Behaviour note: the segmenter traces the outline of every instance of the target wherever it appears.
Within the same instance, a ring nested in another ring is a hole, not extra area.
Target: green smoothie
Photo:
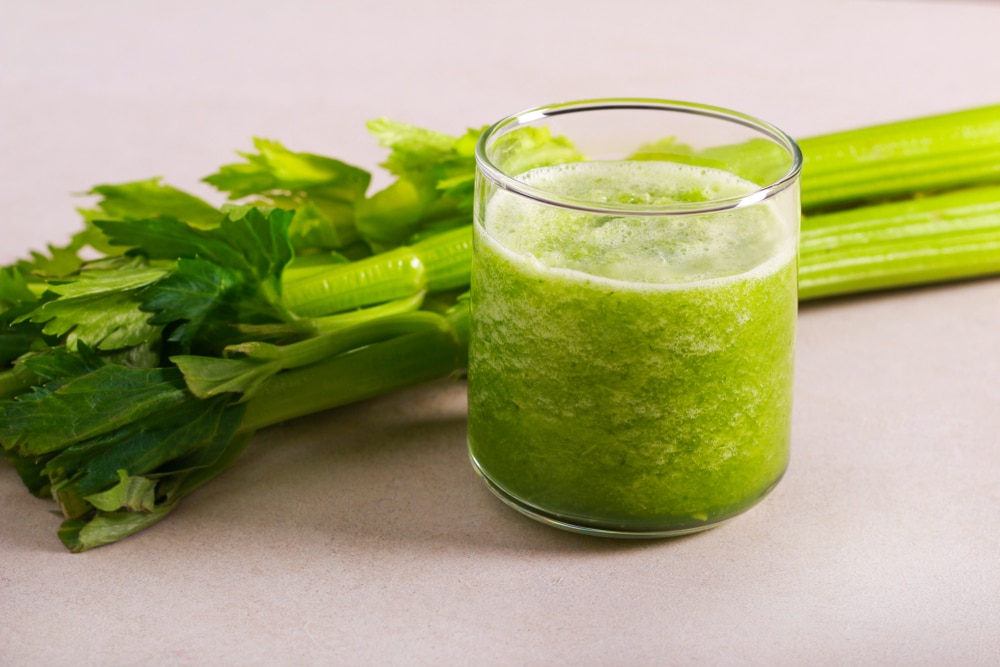
[[[788,462],[796,304],[795,221],[783,220],[768,201],[719,213],[685,216],[605,215],[546,205],[499,188],[477,209],[469,377],[469,449],[476,467],[501,497],[528,514],[586,529],[629,534],[665,534],[695,531],[740,513],[763,497],[780,479]],[[758,187],[722,171],[665,162],[581,162],[535,169],[519,176],[517,180],[556,196],[605,203],[608,207],[709,201],[753,192]]]

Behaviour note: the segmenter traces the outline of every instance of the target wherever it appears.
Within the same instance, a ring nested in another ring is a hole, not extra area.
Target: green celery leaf
[[[382,146],[391,149],[390,157],[381,165],[398,175],[423,169],[429,165],[447,163],[465,159],[474,159],[475,147],[479,137],[484,129],[469,129],[465,134],[458,137],[404,123],[383,118],[368,122],[367,128],[377,139]]]
[[[366,171],[335,159],[314,154],[290,151],[277,141],[256,138],[253,143],[258,153],[239,153],[248,161],[224,166],[215,174],[205,177],[204,181],[229,194],[230,199],[237,199],[251,195],[280,191],[291,193],[319,188],[330,195],[337,193],[348,201],[363,195],[370,181],[370,174]]]
[[[78,254],[79,247],[74,243],[61,247],[48,245],[48,255],[35,251],[30,252],[31,259],[18,262],[18,268],[28,273],[45,276],[56,277],[68,276],[76,272],[82,266],[83,261]]]
[[[516,176],[535,168],[584,160],[585,158],[566,137],[552,136],[549,128],[525,126],[512,131],[497,138],[492,149],[494,164],[505,173]]]
[[[143,308],[154,314],[150,320],[154,324],[163,325],[179,323],[170,336],[171,340],[189,345],[212,317],[225,319],[236,318],[235,302],[239,300],[243,287],[238,274],[209,261],[197,259],[181,259],[172,273],[143,293]]]
[[[453,178],[461,174],[474,173],[475,167],[474,147],[480,131],[470,130],[464,135],[457,137],[380,117],[366,125],[382,146],[390,149],[390,155],[381,165],[397,176],[407,178],[416,183],[438,188],[439,182]]]
[[[119,541],[160,521],[175,508],[176,504],[159,505],[153,512],[130,512],[126,511],[105,513],[99,513],[92,517],[68,520],[63,523],[59,531],[59,538],[71,552],[76,553]]]
[[[0,268],[0,310],[5,310],[23,304],[37,302],[37,296],[29,289],[27,280],[24,274],[15,267]]]
[[[39,343],[42,333],[42,328],[35,324],[22,322],[22,317],[35,309],[39,302],[29,287],[25,276],[13,266],[0,269],[0,370],[22,355],[30,351]]]
[[[293,256],[293,249],[288,239],[288,228],[295,213],[280,209],[271,210],[266,216],[259,210],[253,209],[237,220],[226,218],[217,233],[219,237],[235,249],[246,261],[250,268],[250,272],[260,280],[267,280],[278,285],[277,277]]]
[[[173,217],[163,216],[133,221],[95,220],[94,224],[104,232],[114,245],[129,246],[129,255],[142,255],[154,260],[170,260],[199,257],[227,265],[239,263],[241,259],[238,252],[221,238],[216,230],[203,230],[195,228]]]
[[[111,246],[104,234],[89,221],[85,220],[84,228],[73,235],[65,246],[48,246],[49,255],[37,252],[31,252],[31,259],[18,262],[17,266],[23,273],[52,278],[60,278],[73,275],[84,266],[85,262],[80,256],[80,251],[87,246],[106,256],[122,255],[123,249]]]
[[[281,369],[281,361],[260,359],[248,357],[233,359],[187,355],[175,355],[170,358],[183,372],[188,387],[198,398],[206,398],[228,392],[242,393],[244,399],[251,397],[261,384]]]
[[[45,384],[20,395],[16,400],[0,401],[0,444],[30,490],[37,495],[52,494],[68,519],[59,533],[71,550],[82,550],[115,541],[154,523],[175,507],[180,498],[226,469],[249,440],[250,433],[235,435],[245,413],[245,405],[233,405],[233,395],[201,401],[185,390],[180,372],[175,368],[141,370],[106,364],[95,351],[82,344],[76,353],[61,347],[23,358],[18,363],[34,372]]]
[[[173,509],[181,498],[227,469],[249,440],[251,433],[237,435],[236,430],[245,412],[245,406],[228,407],[229,399],[199,400],[189,396],[184,403],[121,430],[118,437],[102,437],[103,443],[83,443],[68,449],[50,461],[46,471],[53,478],[52,493],[68,518],[59,534],[72,550],[83,550],[118,540],[151,524]]]
[[[71,379],[85,375],[94,371],[105,365],[105,361],[95,351],[84,344],[80,344],[74,352],[60,346],[41,353],[24,357],[18,362],[18,366],[22,366],[46,384],[46,390],[53,391],[58,386]]]
[[[162,327],[147,323],[151,316],[140,309],[140,305],[131,293],[109,293],[99,295],[55,300],[46,303],[31,315],[31,321],[44,324],[43,333],[65,338],[66,345],[73,350],[81,341],[100,350],[117,350],[155,341],[159,339]]]
[[[469,129],[466,134],[458,138],[454,148],[457,159],[446,165],[438,177],[436,186],[446,198],[456,201],[458,209],[466,214],[471,214],[474,201],[475,187],[475,147],[483,130]]]
[[[472,128],[468,129],[465,134],[458,137],[454,145],[453,149],[459,157],[475,159],[475,153],[478,142],[482,134],[487,129],[487,125],[478,129]]]
[[[290,242],[295,250],[311,252],[330,251],[346,247],[359,239],[354,224],[354,205],[341,201],[324,199],[318,196],[296,195],[280,195],[272,194],[263,199],[255,200],[246,204],[225,204],[222,209],[230,219],[237,220],[245,216],[249,210],[256,208],[266,215],[275,208],[295,211],[288,232]]]
[[[201,199],[173,187],[161,184],[160,177],[146,180],[113,185],[102,185],[94,187],[88,194],[102,196],[95,210],[80,210],[86,220],[107,219],[124,221],[131,220],[139,220],[152,217],[165,216],[178,219],[200,228],[212,228],[218,225],[222,218],[221,212],[215,207]]]
[[[147,475],[158,480],[157,493],[171,503],[182,495],[194,489],[232,464],[236,457],[245,447],[254,432],[242,433],[235,431],[245,415],[246,405],[241,403],[230,403],[219,421],[216,429],[200,441],[198,446]],[[226,400],[219,400],[216,404],[226,405]]]
[[[170,274],[141,292],[143,309],[155,313],[149,322],[159,325],[178,324],[169,338],[188,347],[200,336],[206,336],[214,324],[282,322],[291,318],[281,304],[281,274],[294,254],[287,234],[293,213],[280,209],[269,210],[266,214],[257,208],[231,211],[215,230],[198,230],[172,218],[158,218],[132,222],[100,221],[95,222],[115,243],[132,246],[130,253],[145,254],[153,259],[180,258]]]
[[[39,302],[28,288],[19,271],[11,270],[0,270],[0,373],[9,364],[22,355],[27,353],[42,343],[42,327],[36,324],[22,321],[23,317],[37,308]]]
[[[101,357],[108,363],[122,365],[133,368],[153,368],[161,365],[162,340],[155,340],[130,347],[109,351],[102,351]]]
[[[470,173],[463,171],[463,172],[439,181],[437,185],[439,189],[443,191],[445,195],[458,199],[466,199],[474,196],[475,173]]]
[[[118,484],[104,491],[86,496],[85,500],[100,511],[111,512],[121,509],[136,511],[152,511],[155,507],[155,481],[141,476],[131,476],[124,470],[118,470],[119,480]]]
[[[357,205],[357,228],[362,237],[378,252],[411,242],[414,237],[453,227],[438,221],[464,217],[463,225],[471,218],[474,194],[475,144],[482,130],[468,130],[464,135],[457,137],[382,118],[368,122],[368,127],[383,146],[391,150],[383,166],[399,177],[396,182]]]
[[[259,198],[255,203],[297,210],[289,231],[290,242],[298,249],[332,249],[345,247],[358,239],[354,225],[354,204],[363,199],[371,178],[369,172],[334,159],[309,153],[292,152],[276,141],[255,139],[256,154],[242,153],[248,162],[228,165],[203,180],[230,194],[230,200],[254,196]]]
[[[95,222],[116,244],[131,246],[130,254],[141,254],[153,259],[197,258],[212,262],[240,273],[255,274],[261,277],[272,275],[290,261],[293,252],[286,233],[294,213],[276,208],[265,212],[255,207],[241,212],[242,216],[234,219],[232,211],[217,228],[210,230],[195,229],[176,219],[168,217],[153,218],[130,222],[100,220]]]
[[[121,469],[131,476],[153,476],[188,467],[187,463],[177,463],[201,447],[212,446],[217,437],[226,443],[233,436],[242,416],[242,410],[227,410],[233,397],[199,400],[188,394],[184,400],[139,418],[117,429],[67,448],[49,461],[45,469],[52,482],[52,492],[69,518],[89,510],[85,507],[88,496],[105,491],[118,483]]]
[[[181,374],[176,368],[132,369],[115,365],[104,365],[76,377],[62,378],[24,393],[13,400],[0,402],[0,445],[24,456],[41,455],[61,450],[74,444],[112,431],[132,422],[180,403],[188,395]]]
[[[0,370],[19,357],[31,351],[36,345],[41,335],[41,327],[34,326],[28,327],[23,326],[12,327],[0,321]]]
[[[147,267],[118,267],[120,268],[84,271],[73,279],[65,282],[50,282],[48,289],[66,299],[82,298],[131,291],[148,285],[163,277],[167,272],[165,268]]]
[[[176,508],[182,498],[225,471],[246,446],[252,434],[248,433],[228,437],[216,437],[180,461],[190,467],[164,476],[150,475],[157,478],[156,495],[160,500],[151,511],[97,511],[80,518],[64,521],[59,531],[60,540],[73,552],[80,552],[121,540],[156,523]]]
[[[105,198],[95,210],[77,209],[84,217],[84,228],[73,235],[65,246],[48,245],[48,254],[32,251],[30,259],[18,262],[18,267],[23,273],[56,278],[71,276],[85,264],[79,252],[88,246],[107,256],[122,255],[122,248],[112,246],[102,231],[93,224],[94,219],[130,220],[159,215],[175,215],[189,218],[194,226],[216,227],[221,217],[221,213],[203,201],[167,186],[160,186],[153,180],[117,186],[98,186],[89,194],[104,194]]]
[[[73,349],[80,342],[102,350],[115,350],[155,341],[159,338],[161,328],[148,323],[149,314],[141,310],[136,295],[138,290],[162,278],[166,272],[162,269],[146,268],[85,271],[71,282],[51,284],[48,289],[59,297],[46,302],[19,319],[45,325],[42,333],[60,337],[66,336],[66,344]]]
[[[399,176],[422,170],[428,166],[442,163],[454,157],[454,151],[457,138],[447,134],[384,118],[378,118],[367,123],[368,131],[375,136],[380,145],[391,150],[389,157],[381,165],[395,175]]]
[[[295,205],[285,206],[279,206],[264,202],[260,200],[254,200],[247,203],[226,203],[222,205],[221,210],[226,218],[234,220],[239,220],[246,216],[252,209],[256,209],[265,216],[269,216],[272,210],[276,208],[284,208],[291,211]],[[288,202],[292,202],[291,198],[289,198]]]
[[[88,246],[106,257],[115,257],[124,254],[124,248],[113,246],[101,230],[94,226],[90,219],[86,217],[89,212],[78,209],[85,217],[84,224],[84,228],[72,236],[70,246],[78,250]]]

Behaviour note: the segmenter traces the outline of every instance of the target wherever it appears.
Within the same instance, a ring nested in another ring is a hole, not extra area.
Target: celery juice
[[[475,466],[498,495],[519,510],[555,525],[606,534],[667,535],[699,530],[740,513],[763,497],[780,479],[788,463],[796,299],[795,221],[784,219],[768,201],[720,212],[676,216],[597,213],[550,206],[499,188],[476,211],[469,379],[469,447]],[[556,196],[620,206],[706,202],[755,192],[759,187],[723,171],[668,162],[576,162],[534,169],[516,177],[520,182]]]

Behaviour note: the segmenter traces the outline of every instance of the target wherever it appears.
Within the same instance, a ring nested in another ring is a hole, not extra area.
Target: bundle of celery
[[[458,138],[380,119],[368,127],[391,152],[385,165],[397,179],[387,188],[368,197],[369,173],[334,159],[289,151],[276,142],[256,141],[256,152],[204,179],[236,202],[220,208],[154,180],[93,188],[100,199],[70,243],[0,270],[0,444],[32,494],[53,497],[66,517],[58,534],[69,549],[80,551],[117,541],[162,519],[186,495],[225,470],[259,428],[461,371],[465,362],[468,312],[462,294],[468,288],[476,130]],[[801,142],[805,156],[800,287],[804,298],[1000,273],[1000,185],[1000,141],[1000,106],[813,138]],[[562,139],[533,134],[528,141],[551,142],[553,156],[572,152]],[[86,246],[101,258],[84,262],[79,253]]]

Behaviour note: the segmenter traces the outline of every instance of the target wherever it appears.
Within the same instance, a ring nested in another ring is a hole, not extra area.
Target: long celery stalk
[[[276,375],[268,380],[248,403],[245,416],[240,426],[240,432],[250,432],[291,419],[376,396],[420,383],[449,376],[465,366],[467,355],[467,341],[462,336],[463,326],[467,331],[468,310],[462,306],[448,326],[442,316],[442,325],[366,346],[321,362]]]
[[[803,223],[800,248],[799,289],[800,299],[806,299],[973,277],[1000,272],[1000,187],[993,186],[858,208],[806,218]]]
[[[980,184],[1000,182],[1000,104],[840,132],[799,140],[804,159],[802,182],[802,206],[807,212],[845,206],[856,203],[901,196],[923,191],[938,191]]]
[[[280,372],[316,364],[354,350],[388,340],[426,331],[452,331],[446,319],[434,312],[415,311],[378,317],[347,327],[337,329],[293,343],[280,346],[258,341],[253,341],[225,347],[225,357],[206,357],[194,355],[176,355],[169,358],[183,372],[188,389],[199,398],[207,398],[229,392],[242,393],[246,398],[256,392],[263,383]]]

